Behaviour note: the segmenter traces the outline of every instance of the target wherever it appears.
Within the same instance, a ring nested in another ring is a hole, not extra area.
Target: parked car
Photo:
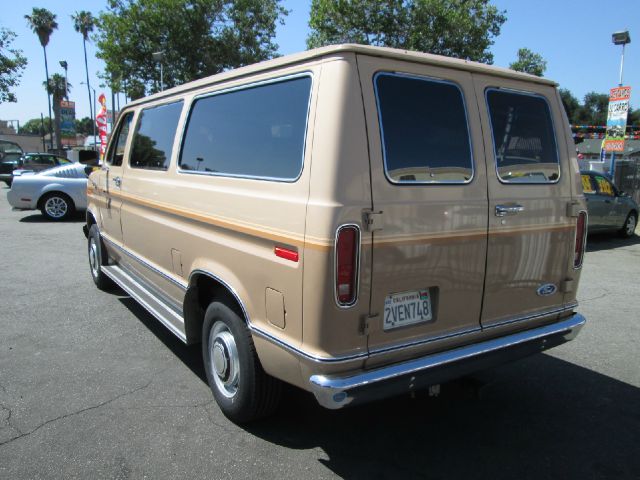
[[[57,221],[69,218],[76,210],[85,210],[87,203],[86,192],[88,175],[94,167],[76,163],[55,167],[51,169],[37,173],[28,173],[15,177],[11,189],[7,194],[8,203],[16,209],[25,210],[40,209],[43,215],[49,219]]]
[[[571,133],[556,84],[550,80],[469,61],[401,50],[340,44],[275,59],[192,82],[134,101],[121,111],[106,153],[106,164],[90,176],[85,230],[91,276],[99,289],[117,283],[187,345],[201,343],[207,381],[222,412],[238,423],[268,415],[277,406],[282,380],[312,392],[321,406],[337,409],[424,388],[561,344],[575,337],[586,320],[576,311],[587,215]]]
[[[25,153],[18,161],[9,178],[1,177],[10,187],[14,178],[28,172],[39,172],[62,165],[68,165],[74,163],[63,157],[53,154],[43,153]]]
[[[619,191],[611,181],[601,173],[593,171],[581,171],[582,184],[588,209],[588,233],[609,231],[618,233],[625,238],[634,235],[640,210],[636,201],[628,195]]]
[[[12,176],[12,172],[17,168],[19,168],[19,161],[23,154],[23,150],[17,143],[0,139],[0,181],[4,181],[7,185],[11,186]]]

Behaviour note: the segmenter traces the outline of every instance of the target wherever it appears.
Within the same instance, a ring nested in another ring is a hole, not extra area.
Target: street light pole
[[[630,43],[630,36],[628,30],[623,31],[615,32],[612,35],[612,42],[616,45],[622,45],[622,51],[620,68],[619,79],[619,86],[623,86],[623,78],[624,58],[625,48],[626,44]]]
[[[624,60],[625,44],[623,44],[622,47],[621,62],[620,67],[619,86],[622,86],[623,84],[623,76]]]
[[[91,117],[93,129],[94,145],[94,150],[96,150],[97,137],[96,132],[96,122],[95,118],[96,106],[96,92],[95,88],[92,87],[88,85],[88,86],[93,92],[93,99],[92,104],[90,109],[91,111]],[[84,82],[80,82],[80,84],[87,84]]]
[[[158,62],[160,66],[160,90],[162,91],[164,90],[163,73],[163,65],[164,51],[158,51],[160,52],[156,52],[152,53],[152,57],[154,61]]]
[[[622,51],[620,68],[619,79],[619,87],[623,87],[623,77],[624,59],[625,45],[630,43],[630,36],[628,30],[623,31],[619,31],[612,34],[612,42],[616,45],[622,45]],[[615,160],[616,158],[615,151],[611,151],[611,156],[610,173],[615,183]],[[626,132],[624,130],[622,133],[623,142],[624,140],[624,136]]]

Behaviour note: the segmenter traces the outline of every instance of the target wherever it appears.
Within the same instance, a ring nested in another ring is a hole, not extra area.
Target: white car
[[[94,167],[78,163],[60,166],[36,173],[25,173],[14,177],[11,188],[7,194],[8,203],[17,210],[31,210],[40,209],[43,215],[49,219],[57,221],[65,219],[72,215],[76,210],[86,210],[87,202],[86,192],[88,177]]]

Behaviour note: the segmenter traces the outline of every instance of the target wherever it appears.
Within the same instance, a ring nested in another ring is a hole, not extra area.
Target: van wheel
[[[217,301],[210,304],[205,313],[202,335],[203,358],[208,382],[215,399],[225,416],[239,424],[246,423],[270,415],[277,408],[281,394],[281,382],[265,373],[257,356],[251,335],[243,319],[225,304]]]
[[[635,230],[637,225],[637,216],[634,212],[630,212],[628,215],[622,228],[620,231],[620,235],[625,238],[628,238],[634,235]]]
[[[111,290],[115,285],[113,281],[103,273],[100,267],[103,265],[107,265],[108,261],[106,253],[103,247],[102,241],[100,237],[98,226],[94,223],[89,230],[88,241],[88,254],[90,270],[92,278],[96,286],[102,290]]]
[[[50,220],[59,221],[69,218],[74,213],[75,209],[74,203],[69,196],[63,193],[54,192],[46,195],[40,202],[40,209],[43,215]]]

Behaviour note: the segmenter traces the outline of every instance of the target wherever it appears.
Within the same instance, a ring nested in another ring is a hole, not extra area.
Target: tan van
[[[282,380],[313,393],[322,406],[336,409],[431,386],[468,373],[558,345],[574,337],[586,320],[574,311],[586,233],[586,209],[570,130],[555,82],[473,62],[383,48],[341,44],[280,58],[206,78],[130,103],[122,112],[111,139],[103,168],[90,176],[86,230],[92,279],[102,289],[114,281],[187,344],[201,343],[209,385],[224,414],[240,423],[264,416],[276,408]]]

